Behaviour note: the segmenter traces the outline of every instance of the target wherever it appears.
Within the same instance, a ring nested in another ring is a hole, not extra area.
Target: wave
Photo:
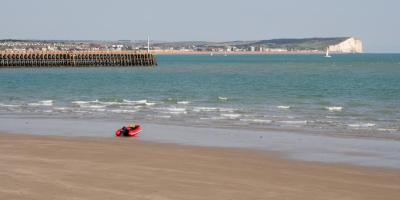
[[[355,124],[348,124],[349,127],[360,128],[364,128],[373,127],[377,125],[373,123],[357,123]]]
[[[121,102],[104,102],[100,101],[96,103],[109,106],[112,105],[121,105]]]
[[[223,120],[227,118],[219,116],[215,116],[213,117],[201,117],[200,120]]]
[[[133,113],[138,111],[136,110],[132,110],[118,109],[114,109],[112,110],[107,110],[108,112],[119,113]]]
[[[170,107],[169,108],[165,108],[166,110],[176,112],[183,112],[187,110],[184,108]]]
[[[123,103],[125,104],[132,105],[141,105],[152,106],[157,104],[154,102],[150,102],[147,100],[146,99],[142,100],[138,100],[134,101],[123,99]]]
[[[240,121],[252,123],[256,123],[263,124],[272,123],[272,120],[262,119],[240,119]]]
[[[43,100],[41,101],[40,101],[36,103],[28,103],[28,106],[53,106],[53,102],[55,101],[51,100]]]
[[[147,100],[145,100],[147,99],[134,101],[123,99],[123,102],[126,103],[142,104],[148,103],[147,102]]]
[[[239,110],[231,108],[219,108],[218,110],[221,112],[227,112],[231,113]]]
[[[0,103],[0,107],[19,107],[22,105],[18,105],[6,104]]]
[[[238,118],[242,116],[241,114],[221,114],[222,117],[225,117],[230,119],[234,119]]]
[[[68,110],[68,108],[64,107],[56,107],[53,109],[58,110],[63,110],[61,111],[65,110]]]
[[[154,102],[148,102],[147,100],[143,100],[133,101],[123,99],[122,101],[101,101],[97,100],[91,101],[79,101],[81,100],[76,101],[72,101],[71,103],[78,106],[83,107],[103,106],[112,107],[118,107],[134,105],[138,105],[153,106],[157,104]]]
[[[288,106],[277,106],[277,108],[282,109],[290,109],[292,107]]]
[[[185,105],[191,103],[188,101],[178,101],[177,104],[184,104]]]
[[[299,120],[297,121],[278,121],[278,123],[289,124],[298,125],[302,124],[306,124],[309,122],[306,120]]]
[[[170,107],[168,108],[164,108],[162,109],[166,111],[166,113],[173,114],[187,114],[187,112],[185,108]]]
[[[324,116],[328,119],[337,119],[341,117],[335,116]]]
[[[172,117],[169,115],[157,115],[153,117],[157,118],[161,118],[168,119]]]
[[[97,108],[95,109],[91,109],[91,111],[102,112],[108,111],[105,109],[101,108]]]
[[[343,110],[343,107],[337,106],[334,106],[330,107],[326,107],[326,109],[332,112],[339,112]]]
[[[194,107],[191,109],[195,112],[226,112],[231,113],[236,112],[239,110],[237,109],[230,108],[226,108],[210,107]]]
[[[83,104],[87,104],[91,102],[89,101],[73,101],[70,103],[75,104],[79,104],[77,105]]]
[[[228,101],[230,99],[227,97],[223,97],[219,96],[218,99],[218,100],[223,101]]]
[[[95,109],[104,108],[107,106],[103,105],[80,105],[80,107],[85,108],[91,108]]]
[[[78,113],[90,113],[90,111],[82,110],[74,110],[71,112]]]
[[[213,107],[195,107],[194,106],[193,111],[198,112],[214,112],[219,111],[219,108]]]
[[[151,102],[146,102],[145,105],[148,106],[152,106],[156,104],[157,103]]]
[[[393,132],[398,131],[398,129],[392,128],[379,128],[376,130],[380,131],[389,132]]]

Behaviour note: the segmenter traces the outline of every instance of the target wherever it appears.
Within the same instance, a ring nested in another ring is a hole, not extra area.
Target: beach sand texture
[[[400,199],[400,171],[374,168],[367,168],[310,162],[283,160],[274,155],[250,150],[197,147],[166,144],[156,144],[139,141],[134,138],[71,138],[51,136],[39,136],[4,134],[0,134],[0,199],[152,199],[156,200],[181,199],[189,200],[194,199],[337,199]]]

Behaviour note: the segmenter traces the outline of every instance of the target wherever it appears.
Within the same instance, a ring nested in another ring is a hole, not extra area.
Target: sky
[[[394,0],[267,0],[146,0],[4,0],[0,0],[0,39],[54,39],[77,40],[144,40],[149,34],[152,40],[171,41],[223,41],[292,38],[353,36],[363,40],[365,52],[400,52],[400,0]]]

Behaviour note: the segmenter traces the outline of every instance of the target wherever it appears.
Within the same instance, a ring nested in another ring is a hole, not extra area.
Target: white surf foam
[[[200,120],[223,120],[227,118],[219,116],[215,116],[213,117],[201,117]]]
[[[262,119],[240,119],[240,121],[242,121],[252,123],[256,123],[263,124],[272,123],[272,120]]]
[[[80,105],[80,107],[85,108],[98,109],[107,107],[104,105]]]
[[[164,108],[162,109],[166,111],[163,111],[170,114],[187,114],[187,110],[185,108],[169,107],[168,108]]]
[[[124,99],[123,102],[124,104],[133,105],[138,105],[153,106],[157,104],[154,102],[150,102],[147,100],[146,99],[142,100],[133,101],[127,100]]]
[[[91,113],[89,111],[81,110],[74,110],[71,112],[78,113]]]
[[[139,104],[145,104],[149,102],[145,99],[143,100],[138,100],[134,101],[123,99],[123,102],[129,104],[136,104],[134,105]]]
[[[282,106],[284,105],[280,106],[277,106],[277,108],[282,109],[290,109],[292,107],[288,106]]]
[[[198,112],[214,112],[219,110],[218,108],[212,107],[195,107],[194,106],[193,111]]]
[[[163,118],[168,119],[172,117],[169,115],[157,115],[154,117],[159,118]]]
[[[219,108],[218,110],[221,112],[227,112],[231,113],[237,111],[237,109],[229,108]]]
[[[176,112],[184,112],[187,110],[184,108],[170,107],[168,108],[166,108],[166,110]]]
[[[355,124],[348,124],[349,127],[360,128],[364,128],[373,127],[377,125],[373,123],[357,123]]]
[[[219,96],[218,99],[218,100],[222,101],[226,101],[230,99],[227,97],[223,97]]]
[[[335,106],[331,106],[333,107],[326,107],[326,109],[332,112],[339,112],[343,110],[343,107]]]
[[[241,114],[221,114],[222,117],[225,117],[230,119],[234,119],[238,118],[242,116]]]
[[[88,101],[73,101],[70,103],[75,104],[79,104],[77,105],[83,104],[87,104],[91,102]]]
[[[398,131],[398,129],[392,128],[379,128],[376,130],[380,131],[389,132],[393,132]]]
[[[136,112],[136,110],[132,110],[118,109],[114,109],[112,110],[108,110],[109,112],[118,113],[132,113]]]
[[[337,119],[341,117],[336,116],[325,116],[326,118],[331,119]]]
[[[104,102],[100,101],[96,103],[109,106],[114,105],[119,105],[122,103],[120,102]]]
[[[29,106],[53,106],[53,102],[55,101],[51,100],[42,100],[44,101],[40,101],[36,103],[28,103]]]
[[[0,103],[0,107],[19,107],[22,105],[18,105],[6,104]]]
[[[185,105],[191,103],[188,101],[178,101],[177,104],[184,104]]]
[[[148,106],[153,106],[157,103],[151,102],[146,102],[145,105]]]
[[[56,107],[53,109],[58,110],[62,110],[63,111],[68,109],[69,108],[61,107]]]
[[[305,120],[299,120],[297,121],[278,121],[278,123],[288,124],[299,125],[303,124],[307,124],[307,121]]]
[[[95,109],[91,109],[91,111],[101,112],[105,112],[106,110],[107,109],[97,108]]]
[[[39,103],[28,103],[28,106],[41,106],[41,104]]]

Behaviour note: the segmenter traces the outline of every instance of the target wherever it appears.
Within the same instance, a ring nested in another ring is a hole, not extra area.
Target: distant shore
[[[41,136],[6,134],[0,134],[0,162],[0,199],[139,199],[183,199],[187,200],[196,199],[356,199],[397,199],[400,195],[400,171],[309,162],[283,160],[273,155],[261,152],[248,150],[197,147],[166,144],[157,144],[138,141],[134,138],[75,138],[55,136]]]
[[[209,56],[218,55],[276,55],[283,54],[288,55],[293,54],[293,55],[297,54],[301,54],[305,55],[310,54],[316,54],[316,55],[320,54],[324,54],[326,52],[318,51],[282,51],[278,52],[272,51],[271,52],[265,51],[262,52],[258,51],[253,51],[255,52],[249,51],[244,51],[236,52],[232,51],[228,52],[223,52],[203,51],[193,51],[173,50],[152,50],[151,53],[158,55],[211,55]]]

